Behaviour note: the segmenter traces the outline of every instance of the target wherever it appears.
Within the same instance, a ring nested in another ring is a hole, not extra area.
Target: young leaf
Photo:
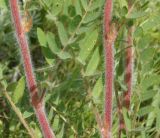
[[[48,45],[51,50],[54,54],[56,54],[60,52],[60,50],[57,45],[55,39],[55,35],[54,37],[53,33],[49,32],[48,34],[47,32],[47,39]]]
[[[149,91],[143,92],[141,95],[141,99],[140,97],[141,101],[145,101],[154,97],[155,96],[157,92],[152,90],[151,92],[151,90]]]
[[[13,100],[15,104],[19,102],[22,97],[24,93],[25,87],[25,79],[26,78],[22,77],[21,78],[18,82],[16,87],[13,93]]]
[[[122,111],[124,119],[125,124],[128,131],[129,130],[130,132],[131,128],[131,120],[129,118],[128,112],[126,108],[123,108]]]
[[[62,51],[58,53],[58,55],[61,59],[65,60],[63,59],[68,59],[72,57],[68,52]]]
[[[150,106],[146,106],[141,108],[140,109],[138,112],[138,116],[140,117],[145,115],[148,114],[154,110],[154,107],[149,105]]]
[[[160,16],[158,15],[154,16],[153,16],[146,21],[144,22],[140,25],[143,29],[143,31],[147,31],[151,29],[156,27],[156,26],[160,25]]]
[[[155,109],[156,115],[156,128],[158,132],[160,129],[160,111],[159,107],[156,107],[156,111]]]
[[[60,22],[57,23],[58,33],[59,37],[63,46],[65,46],[67,44],[68,40],[68,36],[63,24]]]
[[[135,11],[137,12],[132,12],[128,17],[128,18],[133,19],[139,18],[147,15],[147,13],[143,11]]]
[[[76,14],[78,15],[82,15],[82,9],[81,11],[80,1],[78,0],[76,0],[75,3]]]
[[[103,90],[103,86],[102,77],[100,77],[97,81],[92,91],[92,95],[93,99],[95,102],[96,104],[99,100],[100,94]]]
[[[28,118],[33,115],[33,112],[31,112],[25,111],[23,114],[24,119]]]
[[[154,85],[159,85],[160,80],[160,76],[158,75],[153,74],[149,76],[144,78],[141,83],[140,85],[141,85],[143,93],[145,91],[146,91],[147,88]]]
[[[37,28],[37,36],[41,46],[42,46],[46,47],[47,41],[46,40],[46,36],[44,32],[43,32],[41,28]]]
[[[85,73],[85,76],[88,76],[93,75],[96,70],[97,67],[99,63],[100,58],[99,51],[98,47],[97,47],[93,54],[93,55],[87,66]]]
[[[83,7],[85,11],[87,11],[88,5],[87,0],[81,0],[82,7]]]
[[[48,47],[42,47],[42,52],[46,60],[49,65],[53,65],[55,61],[54,57],[52,53]]]
[[[52,15],[57,16],[62,10],[63,5],[64,1],[60,0],[52,0],[52,4],[51,11]]]
[[[83,23],[87,23],[92,21],[98,18],[101,14],[101,12],[99,11],[91,11],[93,12],[89,12],[85,17],[83,21]]]
[[[78,58],[77,56],[78,61],[82,63],[83,64],[85,64],[85,60],[86,60],[88,56],[91,52],[93,48],[96,43],[98,36],[98,30],[94,30],[94,31],[88,33],[84,40],[80,43],[80,52]]]

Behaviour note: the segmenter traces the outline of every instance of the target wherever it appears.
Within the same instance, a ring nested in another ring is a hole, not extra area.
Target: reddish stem
[[[120,110],[122,111],[122,106],[126,107],[129,112],[130,106],[131,97],[132,87],[132,81],[133,65],[133,50],[131,46],[132,46],[133,42],[132,34],[133,30],[133,27],[129,27],[131,28],[128,28],[127,41],[127,46],[128,48],[126,49],[125,56],[125,82],[127,87],[127,91],[124,92],[124,96],[123,105],[120,106]],[[120,119],[119,122],[119,138],[121,137],[122,130],[125,130],[127,133],[127,128],[126,128],[124,120],[123,115],[124,114],[120,113],[119,118]],[[131,0],[128,0],[128,10],[131,11]]]
[[[117,35],[115,34],[117,33],[114,27],[114,24],[111,24],[111,20],[112,6],[112,0],[107,0],[105,4],[104,11],[104,40],[105,58],[105,93],[105,106],[104,123],[104,138],[111,138],[112,119],[112,96],[113,90],[114,72],[114,55],[113,50],[114,42],[116,38]]]
[[[129,27],[131,28],[128,28],[128,39],[127,37],[128,41],[127,39],[128,43],[127,44],[128,48],[126,50],[125,65],[125,82],[127,86],[127,91],[125,91],[124,96],[124,105],[128,110],[129,112],[131,97],[132,85],[132,81],[133,65],[133,50],[131,46],[132,46],[133,42],[132,33],[133,27]],[[131,0],[129,0],[128,3],[128,10],[130,10],[131,6]]]
[[[128,48],[126,50],[126,58],[124,59],[126,59],[125,63],[126,61],[125,66],[125,82],[127,86],[127,91],[125,91],[124,96],[125,96],[124,99],[124,105],[129,111],[130,107],[131,96],[132,88],[132,81],[133,65],[133,50],[131,46],[132,46],[132,28],[129,28],[128,31]]]
[[[28,84],[28,88],[30,92],[31,100],[32,105],[35,110],[37,117],[43,132],[45,138],[55,138],[54,134],[49,126],[49,124],[46,118],[46,114],[45,114],[43,102],[38,95],[38,90],[36,81],[34,76],[30,53],[28,44],[27,39],[25,34],[24,29],[21,22],[21,18],[18,6],[18,4],[17,0],[10,0],[10,2],[11,12],[15,29],[16,33],[17,39],[22,57],[23,64],[25,72],[27,84]]]

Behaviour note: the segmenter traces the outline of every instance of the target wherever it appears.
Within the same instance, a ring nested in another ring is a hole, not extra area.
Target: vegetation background
[[[99,110],[100,113],[103,117],[104,103],[104,71],[103,32],[103,12],[104,0],[27,0],[23,3],[19,2],[22,16],[27,10],[32,17],[32,27],[29,33],[27,34],[32,56],[33,65],[35,69],[35,75],[38,81],[38,85],[42,92],[46,90],[46,95],[45,99],[46,105],[46,111],[52,128],[58,138],[72,138],[76,137],[83,138],[98,138],[100,137],[94,112],[95,108]],[[126,89],[124,81],[124,52],[126,48],[126,34],[128,26],[134,26],[133,37],[134,58],[133,85],[131,106],[131,110],[128,114],[124,109],[123,113],[125,124],[128,129],[127,133],[123,133],[122,137],[133,138],[149,138],[160,137],[160,45],[160,0],[150,1],[152,0],[133,0],[133,8],[131,14],[128,16],[127,0],[114,0],[113,15],[113,20],[116,24],[121,26],[119,32],[115,45],[115,90],[121,97]],[[28,91],[26,87],[24,72],[13,26],[11,19],[10,8],[7,0],[0,0],[0,137],[5,138],[11,138],[30,137],[26,128],[22,123],[22,119],[25,119],[25,124],[36,132],[38,138],[42,137],[35,115],[30,103]],[[112,129],[113,137],[117,138],[119,123],[116,99],[116,95],[114,95],[113,114],[113,125]]]

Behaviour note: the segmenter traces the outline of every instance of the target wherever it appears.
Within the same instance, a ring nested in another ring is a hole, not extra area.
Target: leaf
[[[151,90],[149,91],[143,92],[141,95],[141,99],[140,97],[141,101],[145,101],[154,97],[155,96],[157,92],[152,90],[151,92]]]
[[[140,117],[145,115],[148,114],[154,110],[154,107],[149,105],[150,106],[146,106],[141,108],[140,109],[138,112],[138,116]]]
[[[70,17],[74,17],[76,15],[76,11],[74,6],[72,5],[71,4],[68,8],[68,14]]]
[[[28,118],[33,115],[33,112],[24,111],[26,112],[23,113],[23,117],[24,119]]]
[[[61,129],[57,135],[57,138],[63,138],[65,132],[64,131],[64,122],[61,128]]]
[[[26,78],[22,77],[21,78],[18,82],[16,87],[13,93],[13,100],[16,105],[21,99],[24,93],[25,87],[25,79]]]
[[[150,34],[145,34],[147,35],[143,35],[143,38],[141,35],[139,42],[138,43],[138,47],[139,49],[143,49],[148,47],[151,41],[150,36]]]
[[[156,128],[158,132],[160,129],[160,110],[157,106],[155,111],[156,113]]]
[[[88,10],[88,11],[92,11],[102,7],[104,3],[104,1],[103,0],[99,1],[101,0],[94,0]]]
[[[83,20],[83,23],[87,23],[93,21],[99,17],[100,17],[101,13],[100,11],[91,11],[93,12],[89,12],[85,17]]]
[[[0,0],[0,10],[2,8],[3,9],[7,9],[7,6],[5,0]]]
[[[52,0],[52,3],[51,12],[53,16],[57,16],[62,10],[63,9],[63,5],[64,1],[60,0]]]
[[[67,44],[68,40],[68,36],[63,24],[60,22],[57,23],[58,33],[59,37],[63,46],[65,46]]]
[[[51,50],[54,54],[56,54],[60,52],[60,50],[57,45],[55,39],[55,35],[54,37],[53,33],[49,32],[48,34],[47,32],[47,39],[48,45]]]
[[[37,34],[40,45],[46,47],[47,42],[45,33],[43,32],[41,28],[37,28]]]
[[[152,58],[153,60],[153,57],[155,53],[155,48],[148,48],[144,50],[141,52],[140,58],[142,61],[144,63],[149,62]]]
[[[101,101],[99,100],[100,94],[103,90],[103,86],[102,77],[100,77],[97,81],[95,85],[94,86],[93,90],[92,91],[92,95],[93,99],[95,102],[96,103]]]
[[[81,0],[82,7],[83,7],[86,12],[88,8],[88,5],[87,0]]]
[[[133,19],[134,19],[146,16],[148,13],[147,13],[143,11],[135,11],[137,12],[132,12],[128,17],[128,18]]]
[[[6,91],[11,91],[15,90],[16,87],[18,82],[11,82],[13,83],[9,83],[6,89],[8,90]]]
[[[46,60],[49,65],[53,65],[55,62],[55,61],[54,57],[52,53],[48,47],[42,47],[42,52]]]
[[[144,78],[142,81],[140,85],[142,90],[142,92],[146,91],[148,87],[155,85],[159,85],[160,80],[160,76],[158,75],[153,74],[149,76]]]
[[[143,31],[142,27],[137,27],[135,31],[134,32],[134,37],[139,37],[143,36]]]
[[[81,16],[79,15],[76,16],[70,21],[69,26],[69,33],[73,33],[79,24],[81,20]]]
[[[80,52],[78,58],[77,56],[78,61],[82,63],[84,66],[85,62],[85,61],[88,56],[91,52],[93,48],[96,43],[98,36],[98,31],[96,30],[92,31],[94,32],[89,32],[85,38],[80,44]]]
[[[81,11],[80,1],[78,0],[75,1],[75,6],[76,14],[78,15],[82,15],[82,9]]]
[[[98,47],[97,47],[93,54],[93,55],[87,66],[85,73],[85,76],[89,76],[93,75],[96,70],[100,60],[99,50]]]
[[[124,120],[127,130],[131,131],[131,119],[130,121],[129,116],[126,108],[122,108],[122,112],[123,114]]]
[[[52,128],[54,128],[56,130],[58,130],[59,126],[60,120],[58,115],[57,114],[54,118],[54,123],[53,121]]]
[[[152,17],[146,20],[140,25],[143,29],[143,31],[147,31],[156,27],[159,25],[160,25],[160,16],[158,15],[154,16],[152,16]]]
[[[120,6],[121,9],[125,7],[128,7],[127,1],[125,0],[118,0],[118,2]]]
[[[65,59],[73,58],[72,57],[68,52],[62,51],[58,53],[58,56],[62,59],[64,60]]]

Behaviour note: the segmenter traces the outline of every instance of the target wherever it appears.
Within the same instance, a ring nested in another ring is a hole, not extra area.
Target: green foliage
[[[30,46],[32,57],[35,69],[35,75],[38,81],[38,87],[40,91],[46,90],[46,95],[45,99],[47,108],[46,109],[50,123],[58,138],[72,138],[76,137],[87,138],[98,138],[100,137],[93,109],[94,104],[103,116],[104,96],[104,62],[102,30],[102,21],[104,0],[40,0],[38,1],[29,1],[27,7],[33,19],[33,25],[31,31],[27,34]],[[118,0],[114,1],[113,12],[113,20],[117,26],[121,26],[115,45],[115,89],[121,97],[126,89],[124,81],[124,52],[126,44],[126,32],[129,26],[134,26],[133,38],[134,40],[134,53],[133,90],[131,106],[131,110],[129,113],[123,108],[123,116],[128,130],[127,134],[123,134],[124,137],[133,137],[146,138],[159,137],[160,127],[160,104],[159,100],[160,96],[159,92],[160,82],[160,52],[159,48],[160,36],[160,19],[159,15],[160,11],[160,1],[154,1],[144,0],[138,1],[134,1],[133,11],[128,15],[127,0]],[[8,2],[5,0],[0,0],[0,78],[0,91],[7,91],[13,101],[20,110],[30,126],[35,132],[38,138],[42,137],[39,126],[37,122],[33,111],[30,104],[29,95],[28,91],[25,87],[25,80],[24,73],[18,50],[18,46],[14,33],[14,29],[11,20]],[[28,133],[11,107],[4,95],[0,92],[0,137],[29,137]],[[113,113],[113,137],[117,137],[118,131],[118,124],[116,96],[114,96]],[[24,9],[22,8],[22,14]]]

